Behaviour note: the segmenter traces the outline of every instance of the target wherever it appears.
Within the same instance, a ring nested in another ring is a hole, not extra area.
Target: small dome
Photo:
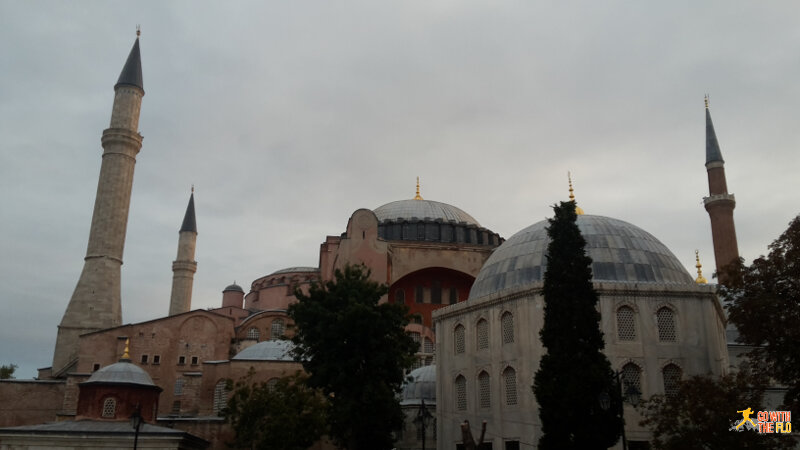
[[[430,404],[435,404],[436,400],[436,365],[428,365],[414,370],[407,375],[408,381],[403,385],[402,393],[401,404],[417,404],[424,400]]]
[[[396,201],[380,206],[373,211],[377,217],[379,222],[387,220],[409,220],[413,218],[417,218],[421,220],[427,218],[433,220],[440,219],[446,222],[453,221],[457,223],[465,222],[480,227],[478,221],[462,210],[452,205],[434,201],[409,199]]]
[[[94,383],[113,384],[130,384],[148,386],[155,386],[150,376],[142,369],[126,360],[124,360],[99,369],[94,372],[84,384]]]
[[[651,234],[632,224],[608,217],[589,215],[578,215],[577,224],[586,242],[587,255],[592,258],[593,281],[612,282],[685,284],[694,284],[693,278],[669,249]],[[507,289],[523,287],[530,283],[543,280],[547,264],[546,253],[549,240],[546,230],[548,223],[545,219],[518,232],[495,250],[481,269],[471,290],[469,298],[477,298]]]
[[[298,267],[291,267],[275,271],[269,275],[273,275],[287,273],[318,273],[320,268],[314,267],[307,267],[302,266]]]
[[[232,291],[244,293],[244,291],[242,287],[235,283],[233,283],[225,288],[222,292],[227,292]]]
[[[294,361],[292,353],[294,346],[292,342],[288,340],[270,340],[255,344],[244,349],[232,358],[234,360],[247,360],[270,361]]]

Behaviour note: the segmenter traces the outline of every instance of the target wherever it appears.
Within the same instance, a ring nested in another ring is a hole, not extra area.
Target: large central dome
[[[612,282],[686,284],[694,284],[692,277],[669,249],[651,234],[627,222],[603,216],[579,215],[576,222],[587,243],[586,247],[587,253],[592,259],[593,281]],[[546,220],[534,224],[518,232],[497,248],[481,269],[471,290],[469,298],[477,298],[507,289],[522,287],[530,283],[543,280],[547,264],[546,253],[549,240],[546,230],[548,224]]]
[[[457,207],[444,203],[428,200],[412,199],[391,202],[377,208],[373,211],[380,222],[387,220],[397,221],[404,220],[410,220],[414,218],[421,220],[425,219],[434,220],[440,219],[445,222],[467,223],[480,227],[480,224],[470,215]]]

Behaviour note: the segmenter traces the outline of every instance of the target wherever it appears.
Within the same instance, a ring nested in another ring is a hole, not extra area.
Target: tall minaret
[[[190,311],[194,275],[197,269],[197,264],[194,260],[197,232],[193,192],[193,188],[179,234],[177,257],[172,266],[173,276],[169,315],[174,315]]]
[[[724,168],[724,163],[711,118],[707,95],[705,101],[706,127],[706,164],[709,188],[709,196],[704,198],[704,205],[710,217],[716,267],[718,274],[718,279],[721,284],[725,284],[725,276],[718,271],[739,258],[738,247],[733,216],[733,211],[735,207],[735,196],[728,193]]]
[[[84,267],[76,287],[59,326],[52,368],[53,375],[58,376],[72,365],[77,356],[79,334],[121,325],[120,275],[136,156],[141,148],[142,136],[137,132],[142,98],[144,94],[139,43],[139,32],[137,28],[137,38],[114,88],[115,94],[109,128],[103,131],[101,140],[103,151],[101,167]]]

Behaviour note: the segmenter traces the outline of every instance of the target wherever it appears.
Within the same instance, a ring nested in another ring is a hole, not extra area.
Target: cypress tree
[[[621,397],[609,361],[602,352],[604,346],[603,335],[599,327],[600,315],[597,309],[598,297],[592,285],[591,258],[586,255],[585,248],[586,242],[578,229],[575,201],[553,206],[555,215],[549,222],[547,232],[550,240],[547,251],[547,266],[544,279],[544,324],[539,336],[546,350],[534,379],[533,389],[538,405],[543,434],[539,441],[539,449],[607,449],[618,441],[623,423]]]

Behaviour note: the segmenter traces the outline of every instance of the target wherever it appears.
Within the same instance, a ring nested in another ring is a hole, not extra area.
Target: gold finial
[[[569,195],[569,200],[574,202],[575,200],[574,191],[571,179],[571,174],[568,170]],[[577,215],[582,215],[585,213],[584,212],[577,204],[575,210]]]
[[[423,199],[420,194],[420,186],[419,177],[417,177],[416,180],[417,180],[416,185],[416,194],[414,198],[416,200],[423,200]]]
[[[704,99],[705,104],[705,108],[708,109],[709,107],[709,98],[708,94],[705,94]]]
[[[704,277],[703,278],[702,269],[702,264],[700,263],[699,256],[699,251],[695,249],[696,259],[696,265],[698,276],[695,281],[698,284],[708,284],[708,280]]]
[[[130,338],[126,339],[125,346],[122,357],[123,360],[128,359],[130,359],[129,350],[129,348]]]
[[[141,28],[139,24],[137,24],[136,29],[136,33],[137,39],[141,34]]]

